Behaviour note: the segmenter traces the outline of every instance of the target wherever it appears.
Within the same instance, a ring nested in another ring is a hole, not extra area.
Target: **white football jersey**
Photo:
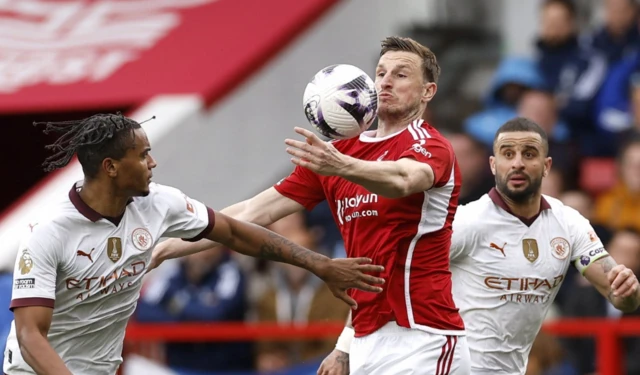
[[[73,374],[113,375],[122,361],[121,354],[127,321],[135,310],[144,275],[151,258],[153,248],[161,237],[176,237],[197,240],[208,234],[214,226],[214,212],[203,204],[189,198],[174,188],[151,183],[149,196],[132,198],[121,218],[104,218],[83,202],[79,195],[79,189],[74,185],[66,198],[56,204],[52,214],[37,219],[29,225],[28,232],[20,246],[15,266],[11,308],[30,306],[45,306],[53,308],[53,317],[48,336],[49,342]],[[35,374],[22,358],[13,322],[5,350],[4,372],[9,375]]]
[[[540,215],[528,220],[520,218],[511,213],[494,188],[490,193],[471,203],[459,207],[454,219],[451,255],[451,265],[454,299],[462,315],[467,332],[471,358],[472,374],[524,374],[527,366],[528,355],[547,312],[557,294],[569,267],[573,263],[581,273],[597,259],[608,255],[588,221],[575,210],[548,196],[543,196]]]

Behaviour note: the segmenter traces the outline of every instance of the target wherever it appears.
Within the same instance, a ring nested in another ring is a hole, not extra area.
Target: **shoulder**
[[[455,216],[455,220],[472,225],[476,225],[483,222],[489,215],[495,215],[495,209],[494,204],[487,194],[484,194],[481,198],[463,205],[458,206]]]
[[[432,144],[435,143],[440,143],[450,148],[450,143],[446,137],[440,133],[437,129],[421,119],[419,119],[410,123],[403,132],[399,135],[403,141],[413,143],[419,142],[423,143],[427,142]]]
[[[583,215],[573,208],[564,204],[558,199],[545,195],[543,195],[544,199],[548,202],[552,212],[559,220],[564,221],[570,224],[576,220],[587,220]]]
[[[44,244],[49,243],[54,239],[63,240],[71,233],[77,232],[86,220],[73,205],[68,198],[63,198],[51,203],[39,209],[37,214],[32,216],[23,228],[23,237],[28,240],[35,240]]]
[[[571,235],[586,234],[592,232],[592,229],[590,221],[575,209],[569,206],[565,205],[557,199],[548,196],[544,196],[551,207],[551,211],[559,223],[559,225],[567,230]]]
[[[496,209],[490,198],[486,194],[479,199],[458,207],[452,224],[454,232],[454,237],[458,238],[475,239],[483,238],[485,233],[496,229],[496,219],[492,220],[496,215]],[[505,225],[501,223],[500,225]]]

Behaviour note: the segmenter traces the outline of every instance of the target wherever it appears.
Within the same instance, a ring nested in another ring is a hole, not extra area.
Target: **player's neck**
[[[535,194],[527,200],[523,202],[515,202],[505,195],[498,190],[498,192],[507,206],[511,211],[515,215],[524,218],[529,219],[539,214],[541,205],[541,201],[542,197],[540,193]]]
[[[425,108],[419,108],[414,111],[412,111],[402,116],[385,116],[379,114],[378,119],[378,127],[376,133],[376,138],[382,138],[396,133],[400,131],[405,129],[409,124],[416,120],[421,119]]]
[[[81,190],[79,194],[82,200],[92,209],[104,217],[117,217],[123,214],[130,197],[120,196],[116,194],[112,186],[99,181],[85,179]]]

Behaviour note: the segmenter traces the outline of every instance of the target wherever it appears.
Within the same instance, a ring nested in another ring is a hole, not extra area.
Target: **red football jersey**
[[[350,290],[349,294],[357,301],[359,308],[353,312],[353,324],[357,338],[371,333],[393,319],[401,326],[450,335],[463,334],[464,325],[452,298],[452,287],[449,260],[453,218],[457,207],[461,181],[460,174],[451,144],[434,128],[419,119],[400,132],[381,138],[373,138],[375,132],[365,132],[359,137],[332,143],[340,152],[362,160],[375,161],[393,161],[407,157],[429,164],[434,171],[435,181],[432,189],[400,199],[388,199],[368,191],[363,187],[340,177],[319,175],[298,166],[292,174],[275,185],[276,190],[310,210],[323,200],[327,199],[344,241],[348,257],[370,257],[374,264],[385,266],[382,276],[387,281],[381,294]]]

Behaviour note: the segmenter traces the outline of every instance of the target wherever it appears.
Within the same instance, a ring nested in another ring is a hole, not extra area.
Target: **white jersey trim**
[[[416,323],[414,318],[410,291],[411,269],[411,264],[416,245],[420,238],[425,234],[434,232],[444,227],[448,214],[448,209],[452,193],[455,186],[455,168],[452,166],[450,177],[446,185],[440,188],[434,188],[424,192],[424,198],[421,213],[421,217],[416,234],[410,243],[405,263],[404,278],[404,293],[408,319],[410,328],[438,334],[460,336],[466,334],[464,330],[442,330],[419,324]]]
[[[425,120],[417,119],[408,125],[406,129],[408,129],[414,139],[418,141],[424,141],[420,144],[424,144],[426,139],[431,138],[430,134],[423,128],[421,126]],[[405,128],[395,133],[382,137],[378,138],[375,136],[377,131],[375,130],[370,131],[366,131],[360,134],[359,138],[360,142],[371,143],[381,142],[392,138],[400,134],[405,131]]]

